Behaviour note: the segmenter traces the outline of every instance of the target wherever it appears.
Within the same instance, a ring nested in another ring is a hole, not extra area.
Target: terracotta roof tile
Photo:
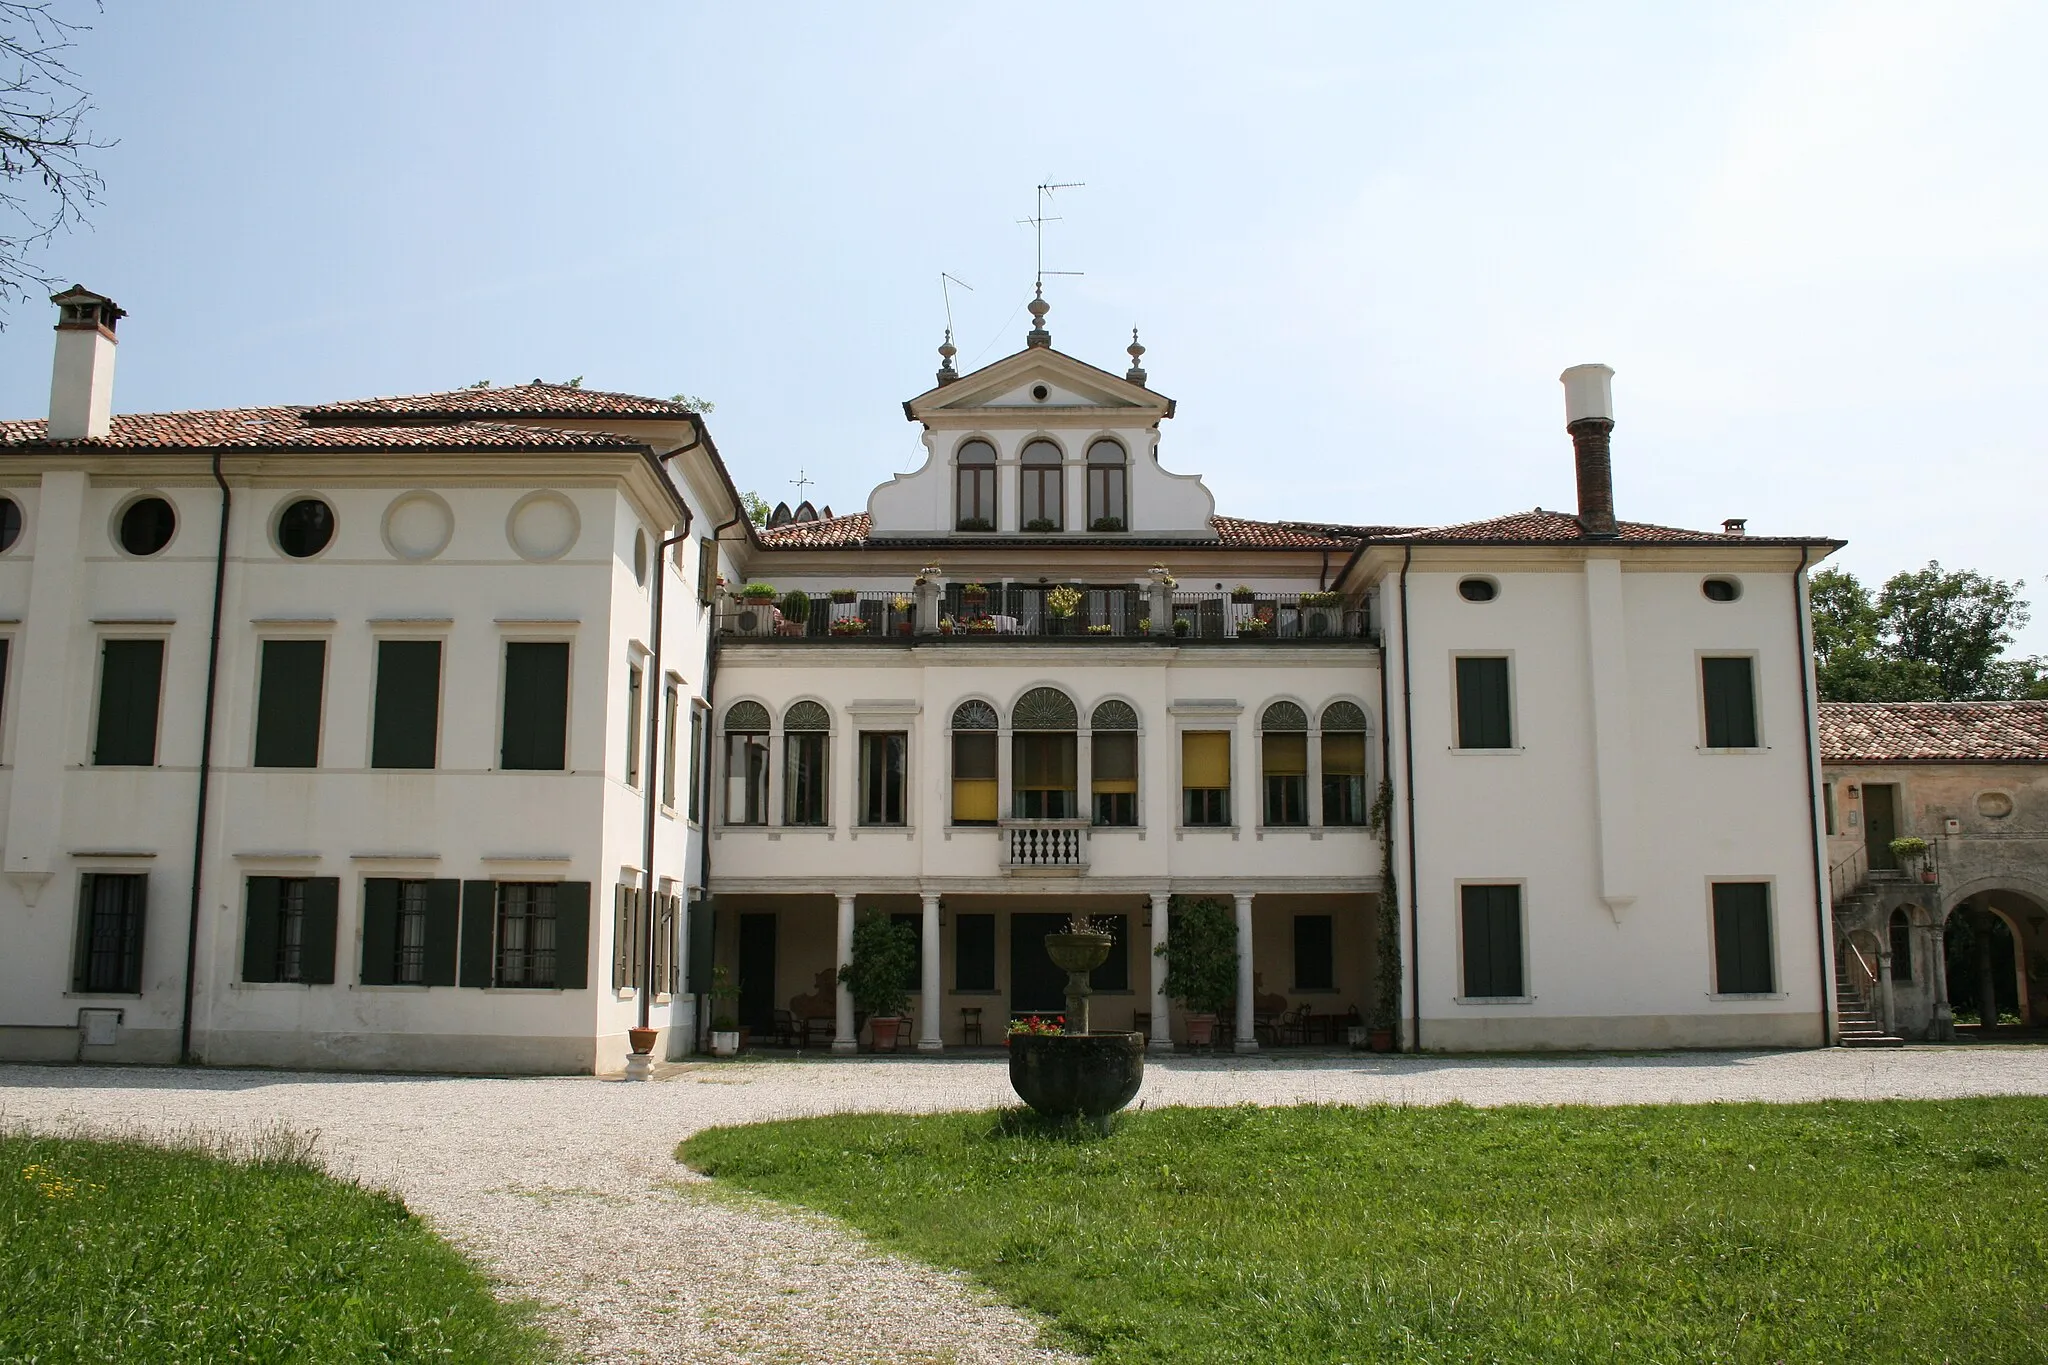
[[[1818,708],[1822,757],[1826,763],[2048,761],[2048,701],[1988,701],[1978,702],[1822,702]]]
[[[866,544],[871,527],[869,515],[864,512],[805,522],[790,522],[778,527],[757,529],[757,535],[762,545],[771,548],[799,549],[852,547]]]
[[[303,407],[268,407],[153,414],[116,414],[106,438],[53,442],[46,439],[46,421],[37,419],[0,422],[0,450],[25,448],[93,450],[357,450],[456,451],[478,449],[541,449],[562,450],[639,449],[640,443],[626,437],[473,421],[444,422],[415,426],[307,425]]]
[[[1263,522],[1217,515],[1212,519],[1221,547],[1253,549],[1353,549],[1369,528],[1329,527],[1309,523]],[[952,539],[943,535],[870,541],[871,523],[865,512],[812,521],[790,523],[757,531],[763,546],[780,549],[851,548],[875,543],[917,545]],[[1130,543],[1151,546],[1169,538],[1147,538],[1141,533]],[[1198,548],[1207,542],[1184,540],[1177,542]]]
[[[1373,539],[1405,543],[1499,543],[1544,544],[1579,543],[1587,540],[1575,515],[1539,508],[1486,520],[1405,531],[1391,529],[1373,534]],[[1818,539],[1795,537],[1730,536],[1720,532],[1701,531],[1643,523],[1619,522],[1617,539],[1624,543],[1718,543],[1785,544],[1820,543]]]
[[[320,405],[306,410],[307,421],[316,424],[358,421],[378,422],[460,417],[483,419],[600,417],[604,418],[687,420],[692,411],[681,404],[634,395],[537,382],[499,388],[471,388],[415,395],[371,398]]]

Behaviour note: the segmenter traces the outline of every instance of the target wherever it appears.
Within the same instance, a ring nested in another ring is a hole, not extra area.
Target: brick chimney
[[[60,309],[53,367],[47,438],[53,440],[102,439],[109,434],[116,340],[115,327],[124,312],[109,299],[76,285],[50,298]]]
[[[1559,376],[1566,390],[1567,429],[1574,443],[1578,496],[1578,520],[1586,538],[1609,539],[1618,536],[1613,500],[1610,453],[1610,435],[1614,424],[1611,391],[1612,369],[1604,364],[1587,364],[1570,367]]]

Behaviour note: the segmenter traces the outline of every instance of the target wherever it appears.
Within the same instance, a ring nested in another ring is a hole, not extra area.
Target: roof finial
[[[1134,326],[1132,334],[1132,341],[1126,352],[1131,356],[1132,364],[1125,377],[1128,381],[1141,386],[1145,385],[1148,377],[1146,370],[1142,366],[1142,357],[1147,350],[1138,340],[1138,329]]]
[[[1035,283],[1035,297],[1026,307],[1033,317],[1033,327],[1027,334],[1027,346],[1050,348],[1050,332],[1045,328],[1044,320],[1050,306],[1042,297],[1042,279]]]
[[[954,344],[952,328],[946,327],[944,340],[938,351],[941,357],[941,364],[937,372],[937,383],[941,386],[954,382],[958,377],[954,364],[957,348]]]

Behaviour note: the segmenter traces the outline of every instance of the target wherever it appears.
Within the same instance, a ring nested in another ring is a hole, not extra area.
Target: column
[[[1978,983],[1980,1030],[1986,1033],[1995,1032],[1998,1027],[1999,1015],[1996,995],[1997,977],[1992,950],[1991,933],[1995,916],[1990,910],[1979,910],[1972,916],[1971,925],[1975,938],[1975,949]]]
[[[1944,925],[1937,921],[1926,930],[1930,941],[1929,961],[1934,999],[1933,1017],[1929,1035],[1933,1041],[1954,1041],[1953,1014],[1949,998],[1946,977],[1946,958]]]
[[[1238,989],[1237,994],[1235,1051],[1242,1053],[1256,1052],[1259,1046],[1254,1034],[1255,979],[1254,975],[1252,911],[1253,896],[1248,893],[1237,893],[1235,899],[1238,958]]]
[[[1076,737],[1076,791],[1075,818],[1092,820],[1092,731],[1089,727],[1090,717],[1084,712],[1079,719]]]
[[[854,1003],[848,987],[842,980],[836,983],[836,1024],[832,1052],[840,1054],[857,1053],[858,1046],[854,1018]],[[850,962],[853,941],[855,896],[847,894],[837,896],[836,965],[842,969]]]
[[[1152,1018],[1148,1050],[1155,1052],[1169,1052],[1173,1050],[1169,1013],[1170,1003],[1165,991],[1167,963],[1161,952],[1168,940],[1170,896],[1168,892],[1155,892],[1150,895],[1151,909],[1151,948]]]
[[[1878,968],[1879,976],[1878,989],[1881,1020],[1886,1034],[1896,1034],[1893,973],[1893,955],[1889,948],[1889,938],[1887,934],[1878,953]]]
[[[942,992],[939,907],[941,898],[935,893],[923,893],[921,897],[922,919],[922,957],[920,1029],[917,1045],[918,1051],[937,1052],[943,1049],[941,1032]]]

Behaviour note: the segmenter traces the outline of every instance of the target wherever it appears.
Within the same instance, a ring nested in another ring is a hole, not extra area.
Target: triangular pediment
[[[1026,410],[1099,414],[1107,411],[1142,418],[1146,424],[1173,415],[1174,401],[1137,384],[1048,347],[1025,349],[905,402],[906,417],[929,423],[997,410]]]

